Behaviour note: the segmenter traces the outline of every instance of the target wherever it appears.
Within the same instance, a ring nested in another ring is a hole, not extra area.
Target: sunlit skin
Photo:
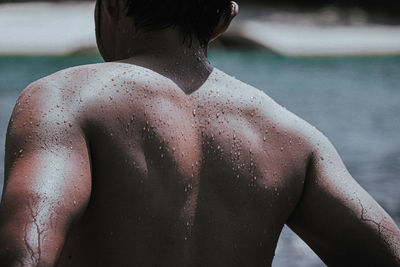
[[[280,231],[286,223],[330,266],[400,266],[400,231],[390,217],[349,174],[331,143],[319,131],[275,102],[264,93],[212,67],[207,58],[207,49],[194,40],[191,47],[185,42],[178,28],[140,34],[122,10],[121,1],[105,0],[97,6],[96,18],[98,47],[106,63],[76,67],[64,70],[33,83],[21,94],[11,118],[6,141],[5,187],[0,209],[0,266],[271,266]],[[216,38],[225,31],[239,9],[233,2],[227,9],[212,38]]]

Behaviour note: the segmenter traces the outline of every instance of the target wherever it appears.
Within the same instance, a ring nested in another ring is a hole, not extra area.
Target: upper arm
[[[38,266],[50,265],[54,264],[62,248],[69,226],[83,211],[89,200],[91,187],[90,166],[89,155],[85,137],[80,126],[79,116],[73,113],[74,106],[67,106],[68,100],[55,89],[40,83],[32,84],[23,94],[18,101],[11,118],[7,134],[6,147],[5,174],[5,185],[0,210],[0,261],[15,258],[19,259],[25,264]]]
[[[312,153],[308,168],[302,197],[290,219],[288,224],[321,258],[327,265],[336,265],[395,266],[400,266],[400,231],[388,214],[376,202],[353,178],[347,170],[335,149],[328,139],[313,128],[308,134],[308,141],[312,149]]]

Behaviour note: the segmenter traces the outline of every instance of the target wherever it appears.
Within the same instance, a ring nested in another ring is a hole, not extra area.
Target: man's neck
[[[132,40],[132,45],[124,48],[128,53],[130,57],[119,62],[137,65],[148,68],[174,81],[184,92],[188,94],[196,90],[207,80],[213,69],[207,58],[207,47],[202,46],[196,38],[189,38],[183,39],[179,32],[173,29],[167,29],[157,32],[144,35],[139,39]],[[126,46],[130,42],[125,42]]]

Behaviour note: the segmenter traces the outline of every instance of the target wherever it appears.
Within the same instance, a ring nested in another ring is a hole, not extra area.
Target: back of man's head
[[[215,30],[223,15],[230,11],[230,0],[124,0],[127,13],[133,19],[137,29],[141,31],[146,31],[159,30],[170,27],[175,27],[179,28],[185,38],[197,37],[202,45],[206,45],[210,40]]]

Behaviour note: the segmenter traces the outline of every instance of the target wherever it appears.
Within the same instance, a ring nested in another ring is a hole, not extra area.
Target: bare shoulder
[[[95,64],[78,66],[62,70],[31,83],[21,94],[15,107],[20,110],[25,108],[29,108],[31,113],[38,112],[42,112],[47,114],[61,112],[64,114],[78,114],[87,103],[100,100],[99,98],[104,97],[121,84],[131,83],[131,85],[143,83],[144,78],[152,73],[148,70],[136,66],[118,63],[101,63]]]
[[[78,86],[79,83],[76,78],[78,74],[82,74],[81,67],[66,69],[40,79],[32,83],[25,88],[20,95],[16,103],[11,119],[10,130],[18,129],[19,124],[24,125],[35,125],[40,128],[44,127],[51,121],[61,120],[66,122],[71,123],[71,116],[74,112],[76,106],[79,101],[77,96],[82,88],[82,84]]]
[[[30,107],[40,108],[44,109],[55,104],[59,107],[61,102],[64,104],[71,104],[77,95],[89,84],[91,79],[93,79],[99,68],[95,65],[87,65],[74,67],[62,70],[33,82],[23,90],[17,102],[17,107],[22,106],[29,103]]]
[[[290,136],[294,141],[302,143],[307,150],[311,153],[314,147],[320,143],[329,142],[326,136],[312,125],[302,118],[292,112],[285,107],[281,105],[261,90],[226,74],[219,70],[217,76],[221,77],[225,86],[219,87],[226,89],[221,90],[235,107],[239,107],[238,111],[243,111],[247,117],[257,124],[269,125],[275,132]]]
[[[21,146],[20,142],[25,142],[29,139],[32,144],[39,143],[37,139],[47,139],[47,144],[51,141],[55,144],[66,140],[64,136],[69,136],[82,135],[84,122],[87,114],[85,106],[90,103],[95,95],[94,91],[99,90],[100,85],[107,76],[107,67],[103,64],[94,64],[74,67],[62,70],[33,82],[24,89],[20,95],[15,105],[10,121],[7,138],[10,144]]]

